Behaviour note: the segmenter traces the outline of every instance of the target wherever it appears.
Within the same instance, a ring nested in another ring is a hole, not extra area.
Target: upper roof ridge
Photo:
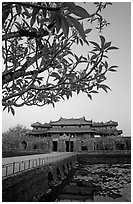
[[[41,123],[37,121],[38,122],[36,122],[30,125],[33,127],[34,126],[42,126],[42,123]]]

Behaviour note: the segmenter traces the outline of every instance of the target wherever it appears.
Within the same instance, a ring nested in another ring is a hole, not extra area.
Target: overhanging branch
[[[29,60],[24,63],[20,69],[14,72],[9,70],[10,71],[7,71],[3,72],[2,77],[2,85],[3,85],[12,81],[13,78],[16,79],[22,76],[25,76],[26,74],[25,70],[34,63],[35,63],[36,59],[40,59],[40,58],[42,55],[42,53],[39,53],[38,56],[35,56]]]
[[[61,7],[54,7],[44,6],[40,5],[27,2],[10,2],[13,4],[17,4],[15,5],[19,4],[18,5],[30,7],[35,8],[46,10],[53,11],[59,11]]]

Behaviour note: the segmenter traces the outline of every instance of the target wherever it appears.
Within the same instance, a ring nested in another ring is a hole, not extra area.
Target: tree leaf
[[[89,33],[93,30],[91,29],[86,29],[85,32],[85,34]]]
[[[22,9],[21,5],[17,4],[19,5],[16,5],[16,10],[18,15],[20,15],[22,11]]]
[[[25,15],[27,19],[31,17],[32,15],[33,14],[28,12],[30,11],[24,6],[23,8],[24,10],[23,15]]]
[[[81,89],[79,87],[77,90],[77,95],[80,93]]]
[[[79,34],[84,41],[85,42],[87,43],[86,38],[86,37],[83,27],[79,22],[78,20],[70,16],[67,16],[67,17],[71,22],[77,30],[79,33]]]
[[[53,108],[55,108],[55,106],[54,102],[52,102]]]
[[[10,106],[11,112],[14,116],[15,114],[15,110],[11,107]]]
[[[105,80],[106,80],[105,74],[101,73],[102,74],[98,75],[97,82],[100,83],[104,81]]]
[[[104,58],[108,58],[108,56],[104,55],[103,56]]]
[[[60,79],[60,77],[58,73],[54,72],[51,73],[53,74],[49,75],[56,78],[56,79]]]
[[[79,40],[81,45],[83,46],[83,42],[80,38]]]
[[[108,68],[108,62],[106,60],[104,64],[106,69]]]
[[[56,19],[55,17],[56,21],[56,27],[57,33],[58,33],[61,27],[61,18],[59,12],[56,12]]]
[[[45,17],[46,19],[46,14],[47,12],[44,8],[42,11],[44,19]]]
[[[14,23],[17,29],[20,30],[22,27],[22,25],[18,22],[16,22]]]
[[[114,46],[112,46],[106,49],[107,50],[120,49]]]
[[[73,60],[69,57],[68,58],[73,64]]]
[[[62,94],[61,97],[64,101],[65,99]]]
[[[93,41],[88,41],[99,49],[97,50],[101,50],[100,46],[98,45],[99,44]]]
[[[34,24],[36,20],[36,16],[38,13],[39,9],[38,8],[34,8],[32,13],[32,17],[30,23],[31,28]]]
[[[98,91],[94,90],[92,91],[88,92],[90,93],[100,93]]]
[[[81,56],[81,58],[87,61],[87,58],[83,56]]]
[[[114,68],[109,68],[108,71],[116,72],[118,70],[112,69]]]
[[[24,52],[24,56],[26,56],[28,52],[28,47],[26,47]]]
[[[116,65],[114,65],[109,68],[118,68],[118,66]]]
[[[87,96],[92,100],[92,97],[88,92]]]
[[[97,54],[93,54],[95,55],[92,55],[91,60],[95,59],[99,56]]]
[[[20,92],[20,88],[16,86],[13,88],[13,89],[19,92]]]
[[[103,65],[100,64],[99,67],[99,73],[103,72],[102,71]]]
[[[9,106],[5,106],[3,109],[3,112],[7,107]]]
[[[109,46],[110,48],[111,42],[108,42],[104,44],[104,49],[108,48]]]
[[[79,61],[79,59],[77,55],[75,53],[74,56],[77,62]]]
[[[31,28],[34,24],[36,19],[35,17],[34,17],[32,17],[30,23]]]
[[[69,25],[66,19],[63,15],[60,14],[61,19],[61,23],[62,27],[65,37],[68,37],[69,29]]]
[[[64,2],[61,4],[65,7],[75,7],[75,3],[73,2]]]
[[[105,39],[104,36],[100,36],[101,42],[101,47],[104,48]]]
[[[106,93],[108,88],[110,90],[111,90],[110,87],[106,86],[108,85],[103,84],[99,84],[98,87],[98,88],[102,88]]]
[[[66,96],[68,100],[71,95],[72,98],[72,94],[71,91],[67,91],[69,92],[66,92]]]
[[[51,23],[54,23],[56,16],[56,11],[51,11],[51,15],[50,19]]]
[[[80,17],[85,18],[89,18],[90,16],[90,14],[83,8],[79,6],[74,6],[76,7],[72,6],[74,7],[68,7],[68,10],[72,13]]]

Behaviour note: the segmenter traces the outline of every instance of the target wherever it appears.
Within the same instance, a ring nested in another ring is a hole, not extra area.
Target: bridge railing
[[[26,160],[14,162],[2,165],[2,178],[7,178],[5,177],[11,176],[18,173],[28,170],[41,166],[44,166],[50,163],[63,159],[68,158],[75,155],[75,153],[71,153],[67,154],[65,153],[63,154],[48,156],[40,158]]]

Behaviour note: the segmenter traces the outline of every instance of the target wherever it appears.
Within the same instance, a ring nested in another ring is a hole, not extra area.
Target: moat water
[[[130,191],[130,187],[128,191],[125,196],[129,198],[125,198],[124,194],[125,188],[130,186],[131,180],[131,164],[82,164],[77,167],[76,171],[73,176],[69,183],[65,187],[62,192],[55,201],[58,202],[125,202],[130,201]]]

